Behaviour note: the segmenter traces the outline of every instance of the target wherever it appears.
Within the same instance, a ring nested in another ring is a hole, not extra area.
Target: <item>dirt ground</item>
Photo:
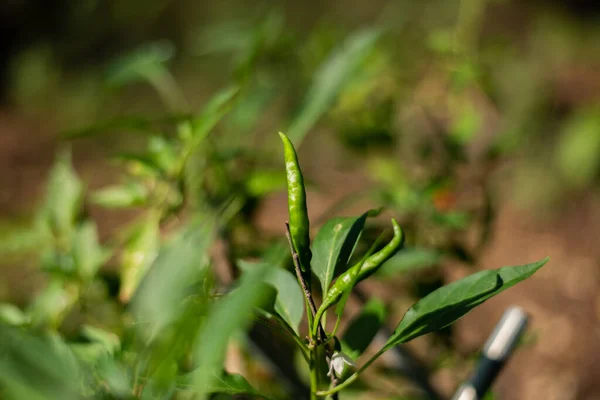
[[[485,304],[461,320],[457,325],[458,347],[466,353],[480,348],[507,306],[516,305],[523,307],[532,317],[531,332],[535,333],[537,340],[519,351],[504,371],[495,387],[501,400],[536,399],[575,399],[588,400],[600,398],[600,384],[596,379],[600,370],[600,347],[598,321],[600,317],[600,264],[600,248],[597,237],[600,227],[600,205],[591,198],[575,200],[549,221],[535,218],[508,202],[500,206],[491,243],[487,246],[479,263],[481,267],[492,268],[534,261],[550,255],[551,261],[532,278]],[[28,212],[39,199],[57,146],[56,136],[48,126],[16,116],[8,110],[0,110],[0,217],[14,217]],[[75,157],[76,166],[91,186],[98,186],[110,180],[113,173],[103,171],[100,152],[89,146]],[[287,212],[284,196],[274,196],[266,200],[258,214],[258,225],[267,231],[278,232]],[[5,266],[0,274],[5,286],[20,285],[27,291],[35,285],[26,281],[32,274],[20,267]],[[328,193],[310,193],[314,214],[319,216],[336,197]],[[447,395],[452,392],[453,372],[442,369],[433,379]],[[338,175],[336,181],[347,183],[333,188],[339,196],[344,191],[350,192],[360,186],[361,180],[349,180],[347,176]],[[472,271],[461,265],[451,264],[444,266],[444,272],[451,281]],[[103,221],[106,226],[115,225],[118,221]],[[18,294],[9,290],[11,296]]]

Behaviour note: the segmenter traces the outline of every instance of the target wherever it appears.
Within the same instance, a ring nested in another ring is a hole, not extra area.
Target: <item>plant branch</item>
[[[303,277],[300,266],[298,253],[296,252],[291,236],[290,228],[288,222],[285,223],[286,229],[286,235],[290,248],[297,278],[301,286],[304,293],[309,310],[308,311],[311,315],[313,319],[316,316],[317,310],[311,293],[306,282]],[[319,335],[321,340],[324,340],[326,336],[324,331],[319,321],[314,322],[318,324],[319,330],[318,328]],[[309,323],[309,333],[311,332],[311,328]]]

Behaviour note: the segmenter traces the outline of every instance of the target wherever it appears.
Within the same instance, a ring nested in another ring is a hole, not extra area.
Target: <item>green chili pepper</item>
[[[286,135],[279,133],[284,145],[284,151],[287,182],[289,219],[289,225],[292,242],[298,255],[302,274],[308,284],[310,280],[310,262],[312,255],[310,250],[309,221],[307,211],[305,187],[303,178],[296,152],[292,143]]]
[[[403,244],[405,237],[403,231],[396,221],[392,219],[394,235],[391,241],[378,252],[370,256],[365,260],[358,263],[339,276],[338,278],[328,291],[316,315],[315,321],[319,321],[326,310],[339,301],[342,295],[348,288],[348,286],[353,284],[353,278],[356,273],[356,269],[360,268],[354,284],[364,280],[375,272],[390,258],[400,249]]]

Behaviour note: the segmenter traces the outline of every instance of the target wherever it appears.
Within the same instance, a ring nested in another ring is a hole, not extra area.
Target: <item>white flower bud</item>
[[[357,367],[353,360],[347,355],[342,352],[335,352],[332,356],[330,362],[328,376],[329,376],[333,373],[337,378],[341,378],[347,376],[351,372],[355,371]]]

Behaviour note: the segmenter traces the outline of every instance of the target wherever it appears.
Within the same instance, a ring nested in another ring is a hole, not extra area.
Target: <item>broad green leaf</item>
[[[40,336],[35,336],[27,332],[0,324],[0,378],[0,387],[2,387],[2,398],[8,400],[17,400],[24,399],[33,400],[58,399],[73,400],[81,398],[79,391],[82,378],[82,369],[67,345],[62,341],[58,335],[51,334]]]
[[[240,280],[240,284],[235,290],[216,302],[207,315],[197,339],[197,344],[194,352],[196,364],[196,369],[193,373],[193,389],[201,394],[207,394],[207,389],[213,386],[216,374],[222,370],[227,346],[232,335],[239,330],[245,328],[252,318],[252,311],[266,300],[261,290],[263,281],[271,271],[271,265],[260,263],[258,267],[250,269]]]
[[[400,252],[399,252],[387,261],[376,273],[378,275],[382,277],[389,277],[397,274],[401,274],[431,267],[437,265],[443,256],[439,251],[421,248],[405,248]]]
[[[304,305],[304,297],[301,289],[294,275],[285,269],[276,267],[271,267],[265,277],[264,282],[272,287],[276,290],[277,294],[274,305],[274,310],[297,333],[299,325],[303,315]],[[254,268],[260,268],[260,263],[255,263],[239,260],[238,265],[242,270],[246,272]]]
[[[140,183],[134,182],[130,182],[126,184],[109,186],[97,191],[91,196],[91,200],[98,205],[108,208],[126,208],[140,206],[144,205],[148,198],[149,193],[145,186]]]
[[[120,273],[121,282],[119,294],[119,299],[126,304],[131,298],[137,289],[139,284],[156,258],[160,244],[160,229],[159,224],[160,216],[156,213],[150,213],[134,227],[133,231],[127,241],[120,255],[120,262],[121,266]]]
[[[372,298],[363,307],[359,315],[352,320],[343,335],[342,340],[342,350],[353,359],[357,359],[366,349],[372,341],[385,321],[386,313],[385,305],[380,299]]]
[[[96,273],[109,256],[108,252],[101,246],[98,240],[97,228],[95,223],[88,220],[79,225],[74,233],[72,240],[72,254],[76,270],[79,276],[87,280],[93,278]]]
[[[363,229],[368,213],[362,215],[357,217],[344,217],[334,218],[330,220],[322,227],[313,240],[312,247],[313,256],[311,264],[312,270],[319,279],[321,283],[322,293],[326,293],[336,272],[340,273],[346,266]]]
[[[214,236],[212,220],[207,218],[201,221],[193,221],[168,244],[161,248],[157,257],[142,281],[132,300],[134,314],[140,323],[140,328],[151,338],[179,317],[180,313],[184,311],[181,306],[184,299],[193,293],[192,285],[201,282],[206,273],[206,266],[208,262],[208,251]]]
[[[289,138],[296,144],[301,143],[307,133],[332,104],[342,89],[363,62],[376,43],[382,32],[376,29],[369,29],[357,32],[348,37],[340,47],[334,51],[315,73],[315,78],[304,101],[304,106],[287,131]]]
[[[76,174],[72,166],[70,152],[64,151],[58,155],[58,159],[51,171],[47,191],[45,210],[46,219],[52,232],[56,235],[68,239],[72,231],[74,225],[80,213],[83,196],[83,186]]]
[[[505,267],[495,270],[488,270],[479,272],[440,288],[420,300],[409,309],[380,353],[396,345],[404,343],[417,337],[443,328],[451,324],[480,304],[532,275],[548,261],[548,258],[537,262],[513,267]]]

